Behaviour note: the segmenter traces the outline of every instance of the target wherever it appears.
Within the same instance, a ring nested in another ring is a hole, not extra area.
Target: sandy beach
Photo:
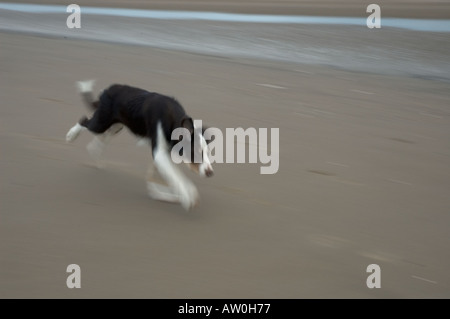
[[[417,44],[411,31],[393,30],[378,34],[380,52],[373,52],[371,69],[342,67],[328,63],[303,64],[296,61],[191,52],[52,34],[0,31],[0,177],[0,298],[414,298],[450,298],[449,254],[450,200],[450,84],[443,71],[449,67],[447,34],[417,33]],[[150,149],[136,146],[136,138],[124,131],[111,142],[105,154],[105,168],[96,169],[84,146],[93,138],[87,131],[73,145],[65,142],[65,133],[83,115],[88,115],[75,88],[75,81],[96,78],[95,94],[113,83],[126,83],[177,97],[191,116],[217,128],[279,128],[279,171],[272,175],[260,175],[260,164],[214,164],[215,176],[206,180],[184,170],[200,190],[201,205],[186,213],[180,206],[151,200],[146,193],[145,173],[151,160]],[[346,1],[347,7],[333,11],[328,2],[281,1],[275,10],[269,0],[207,4],[203,1],[177,2],[127,1],[126,7],[161,9],[223,10],[233,12],[283,13],[353,15],[357,1]],[[395,11],[409,17],[447,18],[449,2],[396,1]],[[365,49],[358,30],[330,28],[302,29],[299,38],[312,46],[321,46],[313,34],[338,39],[329,46],[342,49],[338,35],[352,34],[344,46]],[[381,289],[368,289],[366,267],[372,263],[381,266]],[[67,265],[78,264],[81,268],[81,289],[67,289]],[[113,20],[97,20],[96,28],[139,30],[138,25],[124,19],[118,27]],[[213,23],[197,26],[220,30],[225,40],[228,24]],[[124,1],[96,1],[96,5],[126,6]],[[167,34],[181,33],[181,25],[173,23]],[[35,17],[34,25],[46,25],[48,18]],[[289,43],[294,27],[289,27],[284,43]],[[420,66],[408,74],[409,65]],[[275,32],[269,40],[282,39]],[[398,60],[390,48],[397,47]],[[242,33],[239,42],[247,43]]]

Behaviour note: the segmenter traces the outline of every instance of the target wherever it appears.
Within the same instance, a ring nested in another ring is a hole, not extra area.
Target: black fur
[[[156,145],[156,132],[158,122],[161,122],[162,128],[166,139],[171,147],[178,141],[171,141],[171,135],[173,130],[179,127],[185,127],[193,134],[194,130],[192,118],[189,117],[179,102],[174,98],[157,93],[149,92],[142,89],[125,85],[114,84],[105,90],[100,96],[98,101],[94,101],[90,92],[83,93],[83,98],[86,104],[95,110],[91,120],[85,117],[80,120],[79,124],[85,127],[90,131],[96,134],[103,133],[116,123],[121,123],[130,129],[131,132],[138,136],[149,138],[152,142],[152,149],[154,152]]]

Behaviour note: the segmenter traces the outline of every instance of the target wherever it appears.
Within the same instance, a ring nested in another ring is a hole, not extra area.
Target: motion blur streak
[[[417,0],[381,1],[381,29],[365,27],[366,7],[360,0],[276,0],[166,0],[119,0],[73,1],[81,7],[80,28],[67,29],[65,7],[71,0],[45,0],[58,6],[59,13],[13,11],[0,4],[0,298],[450,298],[450,213],[450,32],[426,32],[390,27],[386,15],[393,6],[403,18],[447,18],[450,2]],[[136,147],[136,139],[125,131],[105,148],[103,169],[97,169],[84,146],[93,138],[86,131],[73,145],[65,142],[66,131],[82,115],[90,116],[76,91],[75,82],[81,79],[97,79],[95,96],[112,83],[128,84],[176,97],[194,119],[201,119],[204,128],[279,128],[279,149],[273,149],[269,135],[265,144],[254,138],[240,141],[245,148],[258,146],[258,163],[214,163],[214,179],[204,179],[190,174],[202,195],[200,205],[188,213],[179,206],[150,199],[142,181],[151,160],[150,147]],[[248,13],[255,7],[272,16],[279,14],[297,15],[305,10],[320,17],[330,14],[363,19],[362,25],[287,23],[259,23],[190,19],[156,19],[86,13],[88,2],[100,6],[114,5],[148,10],[161,9]],[[279,166],[276,174],[260,174],[260,168],[272,150],[278,151]],[[68,265],[79,265],[79,289],[68,289]]]

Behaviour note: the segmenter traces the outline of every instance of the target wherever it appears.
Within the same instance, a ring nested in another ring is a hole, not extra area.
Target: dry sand
[[[259,60],[218,57],[135,46],[4,33],[0,33],[1,106],[0,117],[0,298],[443,298],[450,298],[449,212],[450,168],[450,96],[448,83],[414,78],[343,71],[325,67]],[[136,139],[126,132],[115,138],[106,152],[106,167],[101,170],[94,168],[85,148],[91,137],[87,132],[73,144],[65,144],[64,137],[67,131],[86,112],[75,89],[75,80],[97,77],[96,93],[113,82],[125,83],[176,96],[192,116],[221,129],[228,127],[276,127],[280,129],[280,169],[276,175],[259,175],[260,164],[216,164],[214,178],[204,180],[186,171],[198,186],[202,200],[200,206],[187,213],[180,206],[153,201],[147,197],[144,176],[151,156],[147,148],[136,148]],[[382,289],[367,289],[366,266],[377,263],[381,267]],[[66,267],[73,262],[81,267],[81,289],[68,289]]]

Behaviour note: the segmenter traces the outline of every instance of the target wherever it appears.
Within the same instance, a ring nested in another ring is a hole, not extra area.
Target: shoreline
[[[303,65],[325,65],[342,69],[382,74],[401,74],[409,76],[449,81],[449,32],[424,32],[387,26],[380,29],[370,29],[365,26],[313,24],[265,23],[175,19],[171,20],[138,18],[131,16],[114,16],[91,14],[83,15],[81,29],[71,29],[66,26],[66,14],[16,12],[11,10],[2,20],[2,31],[65,39],[83,39],[92,41],[144,46],[213,56],[232,57],[299,63]],[[434,48],[433,52],[426,48]],[[114,28],[112,32],[108,25]]]
[[[116,0],[117,1],[97,0],[93,6],[92,1],[84,0],[79,0],[74,3],[82,6],[139,9],[160,10],[195,11],[210,12],[254,14],[291,15],[316,16],[366,17],[370,14],[366,12],[366,8],[372,2],[362,3],[356,0],[344,1],[337,2],[329,0],[311,1],[277,1],[276,5],[269,1],[261,0],[231,1],[163,1],[146,1],[142,0],[134,1],[128,1]],[[381,17],[387,17],[429,19],[450,19],[450,2],[435,1],[429,2],[410,0],[404,0],[394,4],[389,1],[377,1],[381,8]],[[64,0],[60,1],[48,0],[39,1],[35,0],[20,0],[13,3],[68,5],[75,2],[70,0]]]

